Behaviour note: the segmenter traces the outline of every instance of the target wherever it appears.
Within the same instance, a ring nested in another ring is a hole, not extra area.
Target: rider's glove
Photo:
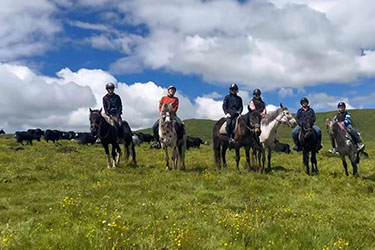
[[[227,119],[231,117],[231,116],[228,112],[225,116]]]

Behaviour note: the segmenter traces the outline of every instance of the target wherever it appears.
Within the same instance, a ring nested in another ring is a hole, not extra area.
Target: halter
[[[241,122],[242,122],[248,130],[252,132],[256,130],[254,129],[261,126],[260,125],[254,124],[250,122],[250,126],[253,126],[254,128],[249,127],[242,118],[240,121]]]
[[[93,111],[92,113],[97,115],[101,118],[99,124],[95,123],[96,122],[91,123],[92,128],[93,127],[97,127],[98,129],[98,133],[100,136],[102,122],[103,118],[101,114],[97,111]],[[108,137],[109,133],[110,133],[110,129],[108,129],[108,131],[106,135],[104,136],[101,137],[104,138]]]

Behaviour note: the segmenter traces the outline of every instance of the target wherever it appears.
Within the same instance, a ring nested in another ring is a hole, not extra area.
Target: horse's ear
[[[99,113],[102,113],[102,108],[100,108]]]
[[[90,107],[89,109],[90,113],[92,113],[92,109]]]
[[[282,102],[281,104],[280,102],[280,107],[283,108]]]

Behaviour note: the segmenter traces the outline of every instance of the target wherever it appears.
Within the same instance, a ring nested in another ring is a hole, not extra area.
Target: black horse
[[[259,143],[258,137],[260,133],[260,125],[261,117],[260,113],[256,111],[252,111],[242,116],[238,119],[238,124],[234,132],[234,136],[235,142],[234,146],[236,154],[236,166],[238,171],[240,171],[239,167],[240,155],[240,148],[244,146],[246,154],[247,167],[250,171],[250,157],[249,153],[250,149],[255,143]],[[220,129],[226,120],[225,118],[221,118],[215,125],[213,129],[213,142],[214,156],[216,164],[219,170],[221,170],[221,161],[223,162],[223,166],[226,167],[226,151],[229,145],[229,139],[227,135],[220,133]]]
[[[311,152],[311,170],[312,174],[319,174],[317,163],[316,155],[318,148],[318,136],[313,127],[313,124],[310,117],[305,117],[301,119],[301,129],[298,136],[298,139],[303,151],[303,162],[306,168],[306,172],[309,176],[310,172],[309,167],[309,156]]]
[[[126,159],[128,159],[131,150],[132,156],[132,160],[133,164],[136,164],[136,159],[134,145],[132,139],[132,133],[130,128],[127,122],[123,120],[123,133],[119,136],[116,128],[107,122],[105,118],[101,114],[102,109],[98,110],[90,110],[90,131],[94,136],[99,138],[105,150],[107,157],[107,167],[118,167],[121,153],[121,149],[119,145],[119,142],[124,144],[126,155]],[[112,146],[112,156],[113,160],[111,165],[111,161],[109,153],[109,144],[113,145]]]

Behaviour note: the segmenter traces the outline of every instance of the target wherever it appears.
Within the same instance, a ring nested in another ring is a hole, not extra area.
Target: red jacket
[[[176,97],[167,96],[163,96],[160,101],[159,106],[159,113],[161,112],[161,108],[162,104],[166,103],[167,104],[172,104],[173,109],[176,114],[177,112],[179,103],[179,99]]]

